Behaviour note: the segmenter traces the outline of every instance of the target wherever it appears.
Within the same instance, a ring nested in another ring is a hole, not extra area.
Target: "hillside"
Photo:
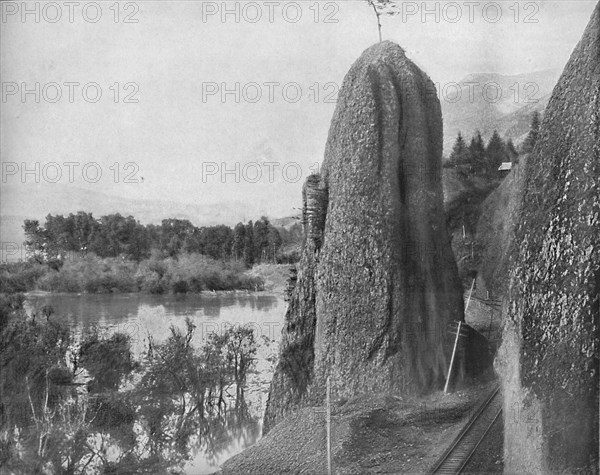
[[[441,98],[444,123],[444,150],[447,155],[459,131],[466,137],[472,136],[476,130],[480,130],[485,140],[489,139],[494,130],[498,130],[501,136],[512,138],[516,143],[527,133],[531,116],[534,111],[544,111],[552,89],[556,83],[560,70],[546,70],[531,73],[515,75],[503,75],[491,73],[471,74],[459,81],[460,93],[458,100],[456,87],[447,87]]]
[[[477,223],[477,235],[476,239],[481,257],[481,262],[478,269],[479,276],[478,287],[482,285],[494,296],[504,296],[508,283],[508,272],[509,256],[515,249],[514,230],[518,217],[521,201],[524,176],[523,171],[526,166],[527,156],[522,156],[518,165],[514,168],[497,189],[492,192],[482,204],[479,219]]]
[[[446,216],[446,221],[452,244],[453,253],[457,263],[459,274],[465,288],[469,288],[473,279],[477,273],[482,257],[480,244],[477,236],[478,226],[484,202],[502,182],[502,178],[488,179],[478,176],[472,176],[468,179],[460,176],[455,169],[444,168],[442,178],[444,194],[444,205]],[[505,211],[499,207],[498,214]]]

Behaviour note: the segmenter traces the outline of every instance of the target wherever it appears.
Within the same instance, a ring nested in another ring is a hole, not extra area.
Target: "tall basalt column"
[[[385,42],[368,49],[353,66],[344,80],[331,126],[322,171],[329,195],[324,241],[318,263],[316,292],[317,322],[315,341],[315,373],[312,392],[317,396],[329,376],[336,394],[348,397],[367,391],[395,389],[403,393],[428,390],[443,382],[448,362],[443,345],[449,321],[463,319],[462,289],[446,229],[441,181],[442,129],[440,106],[433,83],[404,53],[398,45]]]
[[[304,189],[307,237],[298,271],[298,278],[286,317],[278,365],[271,388],[265,419],[265,432],[291,409],[307,402],[321,403],[328,377],[335,396],[351,397],[371,391],[393,391],[403,394],[429,390],[443,384],[449,358],[444,349],[448,322],[463,319],[462,289],[446,229],[441,183],[442,125],[440,106],[433,83],[404,53],[398,45],[385,41],[366,50],[346,75],[329,131],[321,177],[309,178]],[[290,362],[304,361],[300,379],[289,372]]]

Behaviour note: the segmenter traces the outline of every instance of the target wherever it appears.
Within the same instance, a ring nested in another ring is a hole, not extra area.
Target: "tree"
[[[150,256],[152,245],[151,239],[148,228],[136,221],[132,233],[132,238],[128,250],[128,257],[138,262]]]
[[[48,243],[47,236],[44,229],[40,225],[39,221],[26,219],[24,222],[23,228],[26,240],[25,241],[26,250],[28,258],[38,261],[40,263],[44,263],[47,258],[47,245]]]
[[[66,255],[70,252],[81,252],[89,243],[96,232],[97,224],[90,214],[80,212],[76,215],[71,214],[67,217],[60,215],[47,215],[43,228],[37,220],[25,220],[23,227],[26,238],[25,244],[27,249],[28,257],[40,263],[47,263],[54,267],[60,267]]]
[[[270,224],[268,218],[263,216],[254,223],[253,237],[254,239],[254,261],[260,263],[265,259],[265,252],[269,245],[268,238],[269,232],[269,228]]]
[[[161,224],[160,231],[160,245],[161,251],[170,257],[177,257],[185,246],[190,247],[190,240],[194,235],[195,227],[189,220],[173,219],[164,219]]]
[[[400,13],[398,9],[398,2],[394,0],[367,0],[367,2],[374,12],[376,16],[377,24],[378,28],[379,42],[382,42],[382,33],[381,16],[384,15],[390,16],[394,16]]]
[[[85,255],[99,227],[98,222],[93,217],[91,213],[86,213],[80,210],[76,215],[70,214],[68,218],[68,221],[72,222],[72,241],[76,251],[80,252]]]
[[[535,111],[532,116],[529,132],[522,146],[522,153],[531,153],[533,150],[538,139],[539,134],[540,122],[540,117],[539,112]]]
[[[136,398],[141,404],[138,412],[140,425],[146,432],[151,451],[161,454],[167,460],[176,460],[188,451],[189,439],[201,435],[209,438],[216,422],[230,412],[228,407],[233,397],[227,390],[235,384],[235,408],[245,407],[244,392],[248,374],[255,365],[257,346],[252,329],[238,326],[228,328],[223,334],[212,333],[200,352],[195,349],[192,342],[196,328],[188,317],[185,332],[171,326],[169,337],[162,343],[155,343],[150,336],[148,352],[145,361],[146,371],[135,388]]]
[[[500,136],[497,131],[494,131],[486,149],[487,163],[487,167],[486,174],[490,177],[494,177],[498,175],[498,169],[502,163],[508,160],[505,143]]]
[[[67,364],[67,353],[72,340],[68,326],[51,321],[41,322],[26,318],[21,308],[14,307],[20,303],[12,298],[9,302],[0,297],[0,313],[9,313],[7,323],[0,334],[0,393],[2,397],[0,403],[0,413],[2,420],[0,427],[0,439],[5,439],[7,433],[18,439],[16,445],[21,445],[19,451],[28,466],[19,468],[18,473],[41,473],[42,462],[56,454],[56,445],[65,437],[57,427],[70,416],[65,412],[65,402],[72,397],[73,374]],[[19,428],[18,432],[13,428]]]
[[[268,243],[268,256],[272,256],[274,263],[277,259],[277,254],[282,244],[282,238],[278,230],[273,226],[269,226]]]
[[[44,227],[48,237],[49,245],[52,249],[52,254],[60,255],[62,251],[72,250],[73,246],[72,237],[72,223],[68,219],[61,215],[54,216],[49,214],[46,217],[46,221]]]
[[[457,166],[467,164],[469,160],[469,151],[465,141],[464,140],[461,133],[459,131],[449,159],[449,163],[454,166]]]
[[[237,261],[243,258],[244,254],[245,236],[245,229],[244,224],[240,222],[235,226],[233,234],[232,252],[231,253],[232,257]]]
[[[228,329],[226,334],[227,340],[227,351],[228,361],[232,364],[233,378],[236,385],[236,405],[243,399],[247,376],[249,371],[255,364],[255,357],[257,349],[253,328],[238,326]]]
[[[508,157],[513,165],[518,164],[518,153],[511,138],[509,138],[506,144],[506,150]]]
[[[202,415],[204,410],[204,393],[210,382],[206,379],[207,373],[192,343],[195,326],[190,319],[186,318],[186,331],[184,332],[174,326],[170,326],[170,334],[164,343],[156,343],[150,336],[146,362],[147,370],[143,375],[136,389],[139,398],[146,403],[140,407],[141,423],[148,428],[149,444],[153,450],[167,451],[171,456],[176,454],[177,439],[184,440],[188,435],[186,424],[194,414]]]
[[[91,333],[84,338],[79,349],[78,365],[86,369],[92,378],[88,385],[88,392],[95,393],[105,391],[116,391],[124,378],[139,366],[134,361],[131,349],[131,336],[118,332],[105,339],[100,336],[96,328]]]
[[[245,229],[244,257],[245,264],[249,267],[254,264],[254,243],[253,222],[250,220],[246,226]]]
[[[219,226],[205,227],[200,228],[200,237],[199,241],[200,245],[200,253],[211,257],[214,259],[226,259],[230,257],[232,248],[233,238],[233,232],[230,227],[223,225],[217,225]]]
[[[194,253],[203,254],[214,259],[243,259],[247,265],[275,256],[281,245],[281,237],[265,216],[255,223],[251,221],[246,225],[239,222],[234,231],[230,226],[222,225],[198,228],[188,220],[176,219],[164,219],[160,225],[143,225],[132,216],[125,217],[117,213],[95,219],[91,213],[80,212],[76,214],[70,214],[66,217],[61,215],[47,215],[44,227],[37,220],[25,220],[23,227],[25,233],[28,258],[49,265],[57,270],[62,266],[66,253],[73,252],[85,255],[90,252],[101,258],[114,258],[119,257],[139,262],[151,256],[153,250],[157,258],[171,257],[176,259],[183,253]]]
[[[473,137],[470,143],[469,147],[469,151],[471,167],[471,172],[475,174],[480,174],[486,170],[486,150],[484,142],[481,135],[480,131],[476,131],[476,133]]]

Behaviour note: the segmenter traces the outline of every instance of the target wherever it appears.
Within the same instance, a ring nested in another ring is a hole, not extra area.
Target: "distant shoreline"
[[[66,296],[106,296],[110,295],[119,296],[128,296],[141,295],[161,297],[169,296],[174,297],[196,296],[211,297],[215,297],[234,294],[251,295],[257,294],[264,295],[279,295],[283,293],[282,291],[268,290],[225,290],[213,291],[205,290],[197,292],[178,293],[176,294],[170,293],[158,294],[154,294],[142,291],[132,292],[107,292],[103,293],[85,292],[60,292],[40,290],[33,290],[22,293],[27,299],[27,297]]]
[[[261,282],[260,289],[246,289],[206,290],[180,292],[172,292],[154,293],[141,289],[134,291],[123,291],[116,289],[113,291],[95,292],[85,291],[72,291],[52,290],[34,289],[21,292],[27,297],[40,297],[62,295],[68,296],[79,295],[143,295],[166,296],[178,296],[195,295],[205,297],[216,297],[233,294],[246,295],[274,295],[279,297],[283,297],[286,288],[290,265],[286,264],[259,264],[243,273],[249,278]]]

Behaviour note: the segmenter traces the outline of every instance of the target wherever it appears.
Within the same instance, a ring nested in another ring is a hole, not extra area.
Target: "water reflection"
[[[194,347],[199,348],[208,341],[213,334],[221,334],[229,328],[240,324],[253,329],[259,344],[255,371],[248,376],[245,396],[236,401],[235,391],[228,400],[227,408],[199,414],[191,413],[181,424],[182,431],[178,439],[183,445],[173,446],[180,450],[179,458],[173,454],[173,461],[184,468],[184,472],[192,474],[212,473],[226,460],[256,442],[260,438],[266,396],[273,369],[272,357],[276,350],[276,343],[280,337],[285,306],[283,299],[276,295],[264,294],[228,293],[230,294],[161,296],[136,294],[96,295],[48,294],[28,295],[28,313],[35,312],[47,304],[55,308],[55,314],[52,318],[67,324],[80,334],[97,326],[110,333],[118,331],[130,335],[133,354],[138,358],[142,358],[151,341],[162,342],[169,337],[171,325],[184,330],[186,317],[190,318],[196,327],[193,337]]]
[[[88,294],[32,294],[28,296],[29,313],[50,304],[55,310],[55,318],[79,331],[99,326],[126,333],[131,336],[136,354],[146,342],[148,333],[155,338],[162,339],[167,335],[171,324],[181,328],[185,317],[191,317],[197,327],[195,342],[200,343],[213,333],[220,333],[230,326],[240,324],[254,327],[257,336],[263,336],[271,340],[278,340],[280,336],[285,303],[279,296],[271,294],[234,293],[166,296],[135,294],[110,294],[106,295]]]
[[[38,307],[45,305],[53,305],[59,315],[75,317],[79,323],[97,323],[98,318],[104,317],[109,321],[119,321],[136,316],[140,307],[163,308],[166,317],[203,316],[213,318],[220,318],[223,312],[227,317],[231,313],[226,310],[236,310],[249,308],[252,312],[268,312],[281,305],[281,298],[275,295],[232,292],[212,295],[208,294],[170,295],[165,296],[140,294],[39,294],[32,293],[28,297],[29,302]]]
[[[211,473],[226,459],[254,444],[260,437],[262,430],[260,419],[252,416],[246,407],[239,407],[231,410],[222,416],[210,418],[192,445],[195,448],[190,451],[191,459],[184,467],[185,473]]]

